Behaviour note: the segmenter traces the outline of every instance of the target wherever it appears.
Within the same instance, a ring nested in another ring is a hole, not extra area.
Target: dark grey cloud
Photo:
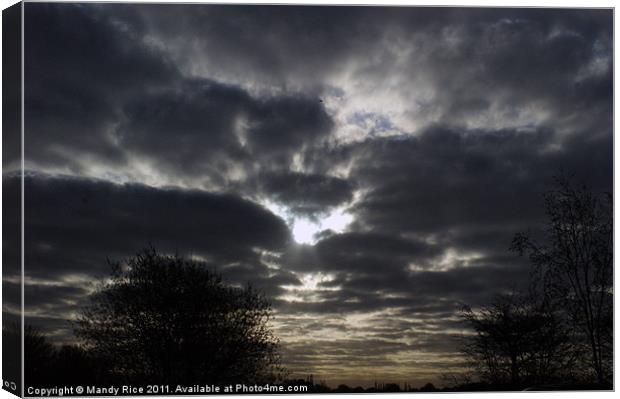
[[[350,7],[328,7],[324,8],[243,6],[239,7],[195,7],[191,13],[182,5],[156,8],[143,7],[140,13],[147,31],[164,44],[181,67],[196,74],[206,74],[268,90],[295,87],[332,96],[334,86],[347,96],[374,96],[374,101],[356,98],[356,102],[378,103],[374,110],[400,112],[425,124],[438,121],[461,124],[528,125],[535,119],[553,119],[570,129],[604,120],[599,126],[609,126],[611,87],[611,13],[606,10],[485,9],[466,9]],[[386,104],[381,97],[384,90],[406,104]],[[575,110],[590,110],[575,119]],[[385,118],[384,125],[395,123]]]
[[[329,134],[332,123],[319,101],[315,98],[298,95],[289,95],[270,98],[253,98],[242,88],[201,79],[185,81],[181,87],[162,91],[133,99],[124,107],[123,120],[116,130],[115,135],[123,148],[148,160],[157,162],[157,169],[164,173],[172,174],[180,180],[191,178],[200,182],[200,178],[207,179],[206,186],[225,187],[254,174],[263,169],[288,168],[295,153],[301,150],[305,144],[319,140]]]
[[[404,270],[410,262],[426,261],[440,255],[443,251],[438,247],[421,241],[417,239],[408,239],[376,233],[349,232],[341,234],[332,234],[320,241],[315,246],[305,245],[290,245],[278,260],[291,269],[302,272],[348,272],[358,274],[379,274],[396,270]]]
[[[353,192],[356,185],[350,180],[319,174],[307,174],[296,172],[281,173],[269,173],[260,175],[258,179],[261,191],[273,201],[287,205],[294,214],[314,216],[327,213],[332,208],[350,202],[353,198]]]
[[[332,7],[320,8],[277,6],[267,7],[244,5],[234,8],[218,6],[196,7],[189,14],[185,6],[171,5],[166,7],[141,7],[140,11],[148,33],[165,42],[180,64],[189,69],[200,67],[214,67],[213,73],[228,77],[232,75],[243,76],[278,86],[291,83],[286,77],[294,75],[302,81],[315,82],[337,66],[349,53],[367,51],[370,47],[379,46],[377,42],[365,40],[375,34],[381,34],[382,27],[376,23],[371,23],[374,14],[358,7]],[[381,15],[386,15],[385,9],[377,12]]]
[[[25,95],[25,110],[28,126],[25,130],[28,143],[26,154],[27,162],[79,171],[79,157],[90,157],[102,162],[125,163],[124,152],[113,143],[108,132],[118,117],[119,105],[126,98],[160,86],[172,84],[179,78],[178,69],[163,53],[142,44],[135,26],[116,21],[114,14],[96,12],[102,8],[95,5],[72,5],[60,6],[52,4],[39,3],[26,5],[25,44],[25,58],[29,61],[24,65]],[[129,10],[121,6],[118,11]]]
[[[416,240],[401,239],[396,237],[370,233],[349,233],[332,236],[319,242],[316,246],[319,258],[327,265],[336,265],[341,270],[349,270],[358,274],[375,271],[388,270],[392,267],[402,267],[404,262],[412,262],[439,254],[439,249],[435,247]]]
[[[30,23],[26,32],[26,103],[28,147],[26,154],[28,165],[55,171],[76,173],[125,181],[153,176],[188,185],[221,189],[262,169],[288,168],[295,153],[330,134],[333,124],[319,99],[311,94],[287,92],[265,97],[252,96],[245,88],[208,79],[183,76],[168,54],[148,40],[138,14],[139,9],[130,6],[68,5],[32,4],[27,7]]]
[[[26,261],[28,265],[27,275],[31,277],[48,277],[70,273],[95,275],[106,272],[105,258],[132,255],[138,249],[150,243],[162,250],[212,258],[214,262],[224,265],[256,261],[260,250],[274,251],[284,247],[290,238],[288,229],[283,221],[262,207],[233,195],[208,193],[203,191],[166,188],[159,189],[137,184],[120,185],[103,181],[72,177],[56,177],[31,173],[25,179],[26,200]],[[19,180],[15,178],[7,184],[18,184]]]
[[[612,183],[612,147],[610,135],[600,139],[589,139],[579,136],[568,139],[559,149],[555,147],[556,134],[546,129],[524,132],[512,130],[496,131],[473,131],[437,127],[424,131],[419,137],[401,137],[369,141],[352,150],[361,157],[351,175],[370,191],[355,207],[360,228],[415,234],[423,232],[443,234],[452,233],[464,235],[471,231],[475,232],[517,230],[528,224],[532,226],[543,219],[542,194],[552,182],[553,176],[562,172],[575,173],[577,180],[586,181],[597,191],[608,190]]]
[[[530,228],[539,232],[544,219],[541,197],[554,175],[563,170],[600,191],[611,190],[613,157],[612,10],[361,7],[228,6],[141,4],[26,4],[26,161],[30,172],[26,180],[26,251],[29,321],[52,329],[57,339],[69,337],[63,318],[86,293],[84,283],[107,274],[106,257],[122,259],[150,242],[162,251],[186,253],[218,270],[233,284],[251,282],[273,298],[287,362],[297,373],[312,372],[367,384],[359,375],[374,370],[389,378],[402,378],[413,370],[422,378],[432,378],[447,367],[459,365],[450,336],[460,328],[454,314],[462,302],[480,306],[499,293],[523,286],[527,281],[528,263],[506,250],[514,233]],[[299,221],[317,224],[314,244],[295,244],[290,238]],[[321,226],[322,221],[337,209],[353,217],[349,226]],[[16,191],[16,176],[3,175],[4,196]],[[10,293],[14,280],[3,282]],[[9,217],[9,228],[19,225]]]
[[[317,300],[299,301],[290,302],[286,299],[276,301],[277,306],[282,312],[294,314],[323,314],[327,315],[344,314],[355,312],[374,312],[386,309],[397,309],[403,317],[434,317],[434,321],[441,325],[464,304],[475,306],[483,305],[496,295],[526,288],[529,276],[529,267],[523,262],[497,263],[490,261],[463,267],[458,267],[445,271],[418,271],[408,272],[404,270],[378,270],[373,273],[363,272],[346,274],[336,273],[333,283],[320,288],[333,287],[338,289],[320,291]]]

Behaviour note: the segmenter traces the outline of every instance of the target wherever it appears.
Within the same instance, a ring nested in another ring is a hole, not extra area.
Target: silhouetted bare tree
[[[553,382],[566,377],[573,371],[576,358],[568,331],[563,324],[561,316],[547,307],[545,303],[538,303],[531,298],[515,294],[498,296],[492,304],[475,311],[466,305],[461,311],[460,316],[474,330],[474,335],[466,336],[462,349],[472,367],[483,381],[494,385],[509,386],[515,388],[526,385]]]
[[[281,370],[279,366],[278,343],[268,324],[272,314],[270,305],[263,295],[250,287],[242,288],[230,286],[223,283],[220,276],[211,272],[201,264],[176,256],[163,255],[149,247],[123,263],[111,263],[113,269],[110,281],[104,282],[92,297],[90,304],[82,312],[75,326],[75,333],[98,358],[108,359],[113,366],[112,373],[132,381],[148,381],[160,384],[203,383],[223,384],[228,383],[272,381]]]
[[[548,301],[557,303],[568,311],[574,328],[582,334],[582,340],[589,348],[590,364],[599,383],[604,383],[610,379],[612,366],[613,292],[612,264],[613,260],[613,223],[611,194],[597,195],[585,186],[576,187],[567,177],[557,177],[555,188],[545,194],[545,208],[548,218],[546,236],[543,240],[537,241],[529,234],[516,234],[511,248],[522,255],[527,255],[535,268],[537,280],[541,282],[543,292]]]

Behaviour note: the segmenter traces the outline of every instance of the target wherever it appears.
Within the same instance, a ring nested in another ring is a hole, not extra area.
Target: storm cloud
[[[566,172],[598,191],[611,191],[613,157],[612,10],[365,7],[226,6],[218,5],[29,3],[25,5],[25,164],[26,309],[28,321],[50,332],[58,343],[73,339],[67,322],[108,270],[106,259],[123,260],[149,244],[166,253],[178,252],[222,273],[231,284],[251,283],[269,295],[276,312],[274,328],[281,341],[285,364],[294,375],[314,374],[332,385],[340,383],[371,385],[374,379],[424,383],[463,366],[454,337],[464,330],[455,315],[462,304],[484,305],[496,294],[523,288],[530,274],[527,261],[507,251],[515,232],[541,230],[544,220],[542,196],[557,173]],[[4,170],[4,193],[20,182],[17,172]],[[6,287],[17,290],[17,276],[5,276]]]

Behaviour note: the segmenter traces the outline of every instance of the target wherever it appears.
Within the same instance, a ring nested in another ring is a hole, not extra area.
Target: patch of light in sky
[[[324,230],[331,230],[337,233],[341,232],[350,224],[353,219],[351,215],[347,213],[342,209],[336,209],[330,213],[326,218],[319,218],[316,222],[306,218],[296,218],[293,222],[292,230],[295,241],[302,244],[314,244],[316,241],[315,235]]]
[[[323,286],[319,286],[320,283],[330,282],[334,280],[335,276],[332,274],[325,274],[320,272],[318,273],[310,273],[296,274],[302,284],[300,285],[286,285],[282,286],[286,293],[278,298],[290,302],[321,302],[325,301],[325,298],[321,297],[320,292],[327,291],[336,291],[342,288],[339,286],[333,286],[329,287]]]
[[[295,216],[288,212],[286,208],[278,204],[271,202],[266,202],[265,206],[277,215],[283,218],[287,223],[292,232],[294,240],[300,244],[313,244],[317,242],[315,235],[320,232],[328,229],[338,233],[343,232],[353,219],[352,215],[348,214],[344,208],[335,209],[324,217],[320,217],[316,220],[304,217]]]
[[[292,231],[295,241],[299,243],[309,244],[313,243],[314,235],[319,231],[320,231],[316,224],[305,218],[301,218],[293,221]]]

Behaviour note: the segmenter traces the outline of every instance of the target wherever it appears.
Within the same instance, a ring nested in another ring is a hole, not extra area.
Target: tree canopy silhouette
[[[204,265],[176,255],[172,256],[160,254],[153,248],[147,248],[125,262],[111,262],[112,270],[111,278],[101,284],[75,323],[75,334],[84,341],[86,348],[113,366],[108,372],[131,381],[178,384],[212,383],[217,384],[248,382],[257,383],[274,380],[281,371],[278,350],[278,340],[270,330],[269,321],[272,316],[271,306],[262,294],[249,286],[242,288],[223,284],[221,276],[208,270]]]
[[[582,341],[589,349],[589,362],[598,382],[602,384],[610,380],[612,366],[613,326],[613,223],[611,194],[595,194],[587,186],[577,186],[567,177],[561,176],[556,179],[556,186],[545,194],[545,209],[548,219],[545,239],[539,241],[533,238],[531,234],[516,234],[511,248],[523,255],[527,255],[535,267],[536,279],[540,284],[547,300],[558,304],[568,312],[574,329],[582,334]]]
[[[574,379],[577,354],[573,347],[569,330],[565,324],[561,313],[549,307],[547,303],[528,296],[516,294],[498,296],[492,304],[481,308],[476,311],[467,306],[463,307],[459,316],[474,330],[474,335],[465,337],[465,342],[461,349],[471,365],[482,381],[497,386],[516,388],[537,384],[571,380]]]

